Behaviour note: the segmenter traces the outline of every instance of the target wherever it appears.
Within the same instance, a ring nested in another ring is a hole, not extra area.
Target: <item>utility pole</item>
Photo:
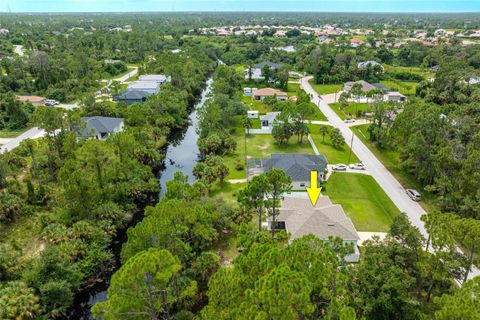
[[[348,163],[350,163],[350,161],[352,153],[353,144],[354,138],[354,134],[352,130],[352,134],[350,146],[350,150],[349,154]]]

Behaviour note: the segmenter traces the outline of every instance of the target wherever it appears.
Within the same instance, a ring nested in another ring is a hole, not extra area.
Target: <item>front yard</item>
[[[356,227],[357,231],[370,232],[387,232],[391,225],[394,217],[401,213],[377,183],[373,177],[365,174],[344,173],[334,172],[327,181],[326,188],[322,193],[330,197],[333,202],[341,205]]]

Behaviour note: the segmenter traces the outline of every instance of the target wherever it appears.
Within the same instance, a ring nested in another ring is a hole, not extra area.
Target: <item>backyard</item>
[[[356,227],[357,231],[366,232],[387,232],[389,229],[394,217],[401,213],[380,187],[373,177],[364,174],[344,173],[334,172],[327,181],[326,188],[322,193],[330,197],[333,202],[341,205]]]
[[[379,82],[381,83],[388,87],[405,95],[415,95],[416,93],[416,89],[418,85],[418,83],[414,82],[401,81],[393,80],[395,81],[383,80]]]

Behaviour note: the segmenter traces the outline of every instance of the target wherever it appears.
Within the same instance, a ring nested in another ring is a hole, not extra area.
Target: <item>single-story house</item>
[[[171,82],[171,76],[167,76],[162,74],[148,74],[146,75],[140,75],[138,78],[139,81],[151,81],[159,83],[160,85],[161,86],[167,83]]]
[[[276,97],[277,100],[283,101],[287,100],[288,96],[287,93],[284,92],[277,89],[271,88],[261,88],[263,89],[259,89],[254,92],[253,93],[253,99],[258,101],[263,100],[268,97]]]
[[[253,66],[251,71],[252,73],[252,79],[255,80],[263,80],[264,78],[262,72],[265,65],[268,65],[271,71],[273,71],[282,67],[283,65],[284,64],[279,64],[268,61],[264,61]],[[245,79],[249,79],[249,71],[247,68],[245,71]]]
[[[152,94],[146,91],[137,89],[127,89],[127,90],[123,92],[119,95],[115,97],[114,96],[114,100],[123,102],[127,105],[133,104],[136,103],[144,103],[147,99],[148,96],[152,95]]]
[[[389,92],[384,95],[384,101],[392,101],[401,102],[406,101],[406,96],[400,93],[395,91],[396,92]]]
[[[305,187],[310,185],[310,181],[311,171],[317,171],[319,184],[324,178],[324,173],[328,163],[325,157],[320,155],[302,154],[272,154],[270,158],[260,159],[247,159],[248,180],[252,178],[256,175],[261,174],[271,169],[280,169],[285,171],[286,175],[290,176],[292,180],[292,190],[305,190]]]
[[[383,65],[375,61],[371,60],[370,61],[360,62],[357,65],[358,69],[366,69],[370,67],[375,69],[378,68],[382,73],[384,72],[384,68]]]
[[[259,118],[259,111],[255,110],[248,110],[247,113],[247,117],[250,119],[255,119]]]
[[[30,103],[34,106],[41,106],[45,105],[46,98],[45,97],[35,96],[16,96],[17,100],[22,101],[20,102]]]
[[[352,222],[345,213],[341,205],[333,204],[328,196],[320,196],[315,206],[312,205],[308,197],[286,195],[282,201],[279,213],[275,218],[275,224],[271,216],[267,218],[268,228],[270,230],[274,229],[278,231],[283,230],[290,234],[289,242],[307,235],[314,235],[324,241],[328,241],[330,237],[339,237],[346,243],[353,245],[353,253],[345,257],[346,262],[359,262],[360,254],[358,247],[358,242],[360,238]]]
[[[348,92],[352,89],[353,85],[358,84],[362,85],[361,86],[361,90],[365,93],[377,89],[377,87],[363,80],[358,80],[360,81],[350,82],[346,82],[344,85],[343,91]]]
[[[95,138],[99,140],[105,140],[109,136],[115,133],[123,131],[124,125],[124,119],[122,118],[105,117],[99,116],[94,116],[92,117],[82,117],[81,120],[86,124],[79,134],[80,137],[88,139],[89,138]]]
[[[147,92],[151,94],[158,94],[160,90],[160,83],[159,83],[155,81],[134,81],[129,83],[128,84],[128,89],[135,89]]]

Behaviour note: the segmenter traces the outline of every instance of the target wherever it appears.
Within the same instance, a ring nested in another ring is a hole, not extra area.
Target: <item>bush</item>
[[[245,168],[245,166],[243,162],[239,161],[237,161],[235,165],[235,169],[238,171],[243,171]]]

